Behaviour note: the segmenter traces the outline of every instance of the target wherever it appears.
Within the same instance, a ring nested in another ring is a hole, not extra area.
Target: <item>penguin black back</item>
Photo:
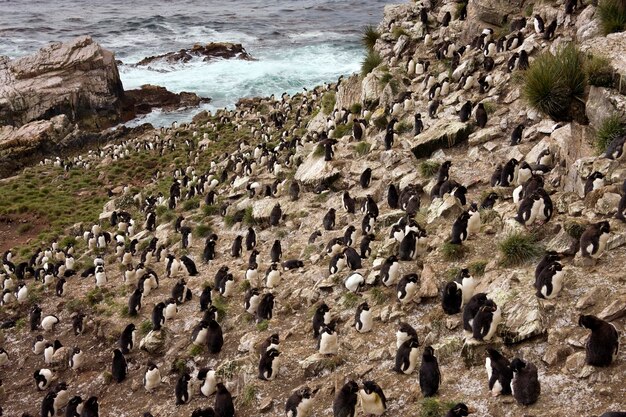
[[[112,371],[111,373],[114,381],[118,383],[122,382],[126,377],[128,370],[126,360],[123,355],[120,349],[115,349],[113,353]]]
[[[357,383],[351,380],[344,385],[336,396],[333,403],[333,417],[354,417],[356,412],[356,408],[358,397],[358,387]]]
[[[216,390],[214,409],[216,417],[235,417],[235,410],[233,401],[232,396],[228,390],[223,383],[217,383]]]
[[[586,363],[593,366],[602,367],[609,366],[617,357],[619,346],[619,334],[613,325],[592,315],[581,315],[578,322],[579,326],[590,329],[591,333],[586,343]]]
[[[419,381],[422,394],[426,397],[434,396],[438,391],[441,377],[437,359],[434,355],[434,349],[430,346],[426,346],[423,353],[422,362],[419,373]]]

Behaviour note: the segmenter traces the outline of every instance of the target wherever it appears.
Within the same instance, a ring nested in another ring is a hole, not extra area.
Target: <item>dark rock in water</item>
[[[129,120],[140,114],[146,114],[151,112],[153,108],[160,108],[165,111],[170,111],[186,107],[195,107],[202,103],[210,102],[210,98],[201,97],[194,93],[187,92],[175,93],[168,91],[165,87],[149,85],[144,85],[139,89],[129,90],[124,93],[124,119]]]
[[[104,129],[118,123],[120,119],[121,99],[123,95],[123,89],[113,53],[103,48],[88,36],[83,36],[66,43],[53,43],[43,48],[33,55],[11,60],[5,57],[0,58],[0,125],[11,125],[17,127],[36,120],[49,119],[58,115],[66,115],[72,123],[77,123],[84,128]]]
[[[205,45],[198,44],[194,44],[191,49],[182,49],[177,52],[172,52],[156,56],[146,57],[135,65],[142,66],[148,65],[157,61],[164,61],[168,63],[187,62],[196,57],[203,57],[204,62],[219,58],[228,59],[236,58],[246,60],[252,60],[252,58],[241,44],[226,43],[220,42],[212,42]]]

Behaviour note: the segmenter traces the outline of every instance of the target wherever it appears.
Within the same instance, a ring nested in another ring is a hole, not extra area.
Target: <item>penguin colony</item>
[[[0,368],[16,368],[21,357],[28,356],[29,379],[41,402],[33,406],[15,405],[16,391],[0,392],[1,405],[13,414],[91,417],[118,413],[116,401],[137,392],[130,380],[141,382],[148,401],[136,403],[145,417],[155,415],[170,404],[178,415],[231,417],[245,404],[237,398],[245,396],[233,370],[242,365],[227,350],[238,349],[255,368],[257,390],[294,378],[301,369],[289,351],[305,347],[308,353],[297,361],[318,357],[324,363],[345,358],[375,339],[377,346],[393,345],[394,357],[373,356],[375,364],[389,364],[383,371],[336,369],[337,375],[347,375],[335,388],[302,382],[282,398],[274,398],[275,415],[304,416],[406,415],[396,396],[385,395],[399,385],[418,388],[422,398],[445,395],[462,401],[445,409],[446,416],[469,416],[488,397],[512,396],[516,403],[502,405],[513,414],[526,414],[525,408],[542,401],[544,365],[527,360],[521,348],[502,346],[507,317],[496,293],[464,264],[449,281],[439,283],[437,310],[462,327],[465,349],[476,349],[486,371],[470,370],[485,389],[463,397],[454,391],[455,376],[444,372],[457,359],[444,353],[429,323],[409,324],[421,315],[424,279],[420,260],[437,249],[424,225],[415,219],[420,210],[451,199],[461,214],[443,224],[450,230],[447,244],[469,247],[483,232],[480,209],[505,209],[512,198],[514,208],[503,214],[521,229],[546,230],[556,212],[546,177],[559,161],[547,150],[532,162],[511,157],[495,167],[489,182],[494,189],[480,201],[471,201],[466,179],[454,176],[455,164],[445,159],[429,187],[395,181],[384,185],[386,199],[374,191],[383,173],[366,166],[339,185],[326,180],[313,184],[288,178],[313,151],[330,167],[345,143],[334,136],[337,127],[353,123],[351,141],[362,141],[379,133],[368,121],[373,109],[334,109],[321,129],[303,129],[320,107],[322,96],[340,89],[340,82],[294,95],[263,100],[264,112],[257,104],[241,102],[235,111],[220,111],[203,122],[163,129],[153,137],[126,142],[67,161],[43,161],[70,170],[88,167],[108,155],[115,161],[143,151],[161,155],[181,150],[187,165],[156,172],[152,181],[167,180],[169,193],[121,191],[135,203],[133,209],[109,211],[108,216],[67,240],[60,238],[24,257],[9,249],[2,257],[3,328],[10,332],[24,322],[31,340],[30,352],[5,339],[0,349]],[[530,37],[549,41],[560,34],[556,18],[546,26],[539,14],[529,21],[520,16],[511,21],[512,32],[497,39],[487,27],[465,46],[449,28],[463,29],[467,12],[463,6],[456,17],[442,8],[433,10],[418,3],[406,19],[420,29],[421,55],[398,50],[392,64],[408,59],[407,74],[421,80],[414,93],[385,110],[390,119],[375,147],[386,153],[398,152],[400,138],[395,128],[402,115],[409,113],[415,135],[423,133],[445,112],[445,96],[462,90],[458,118],[481,129],[489,126],[489,112],[484,103],[467,99],[486,95],[498,82],[490,73],[496,65],[511,71],[524,70],[529,64],[523,41]],[[611,372],[619,355],[619,332],[614,324],[591,314],[577,314],[572,323],[585,332],[584,363]],[[548,251],[536,264],[534,284],[523,290],[542,304],[572,296],[567,290],[567,269],[579,268],[568,254]],[[580,236],[578,257],[589,263],[603,262],[614,220],[591,223]],[[88,287],[95,305],[124,295],[127,301],[108,337],[102,337],[102,311],[80,302],[71,312],[48,301],[82,300],[80,291]],[[305,199],[312,194],[328,199],[318,225],[305,218],[299,231],[287,203]],[[236,150],[203,164],[205,153],[224,128],[250,132]],[[463,71],[455,86],[447,76],[439,81],[431,69],[442,59],[450,59],[454,70],[470,59],[482,62],[478,71]],[[85,374],[102,376],[117,394],[101,407],[98,387],[80,388],[76,380]],[[153,351],[151,346],[172,331],[186,340],[178,344],[174,370],[165,356],[171,345]],[[311,315],[303,314],[282,288],[297,279],[306,295]],[[286,233],[307,232],[316,258],[289,247]],[[584,180],[584,196],[603,187],[609,179],[597,170]],[[243,201],[269,203],[262,217],[251,222]],[[510,134],[511,147],[524,141],[525,124],[517,124]],[[605,158],[619,159],[623,152],[623,138],[610,145]],[[193,231],[206,219],[221,227],[199,237]],[[315,264],[323,264],[328,276],[301,279]],[[185,201],[200,200],[202,216],[183,209]],[[382,327],[394,327],[396,340],[380,340]],[[576,18],[578,2],[567,0],[564,13]],[[99,337],[98,350],[106,350],[105,360],[93,350],[88,337]],[[381,307],[401,318],[397,323],[381,318]],[[273,332],[277,316],[294,326]],[[42,290],[43,300],[35,304],[27,293]],[[167,210],[178,215],[172,223],[159,219]],[[247,327],[241,341],[231,338],[239,326]],[[615,218],[624,220],[624,204],[620,202]],[[387,256],[380,257],[381,242],[389,242]],[[381,219],[390,209],[397,214],[392,221]],[[349,317],[341,310],[356,301]],[[306,367],[305,377],[320,376]],[[616,409],[604,416],[621,415]],[[392,21],[386,29],[401,23]]]

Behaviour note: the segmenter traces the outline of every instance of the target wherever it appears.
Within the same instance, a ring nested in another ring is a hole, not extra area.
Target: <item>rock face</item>
[[[474,7],[476,11],[478,18],[484,22],[500,26],[507,22],[509,15],[518,14],[520,9],[527,3],[523,0],[476,0],[471,2],[469,7]]]
[[[442,148],[452,147],[463,141],[467,140],[471,132],[471,125],[460,122],[451,122],[443,120],[441,122],[417,136],[414,140],[410,141],[411,149],[416,158],[422,158],[430,156],[432,152]]]
[[[146,114],[152,111],[153,108],[160,108],[165,111],[170,111],[187,107],[195,107],[202,103],[210,102],[209,98],[199,97],[197,94],[188,92],[174,93],[169,91],[163,87],[151,85],[143,85],[140,89],[130,90],[125,92],[125,106],[127,113],[125,119],[133,118],[137,114]]]
[[[73,122],[78,122],[85,126],[104,128],[116,123],[120,120],[121,99],[124,93],[113,53],[103,48],[88,36],[77,38],[67,43],[55,43],[43,48],[33,55],[13,60],[0,56],[0,124],[7,124],[19,127],[29,122],[64,114]]]
[[[204,62],[220,58],[227,59],[238,58],[236,59],[251,60],[253,59],[247,52],[244,47],[240,44],[217,42],[212,42],[205,45],[199,44],[195,44],[189,49],[182,49],[177,52],[172,52],[155,56],[147,57],[137,63],[138,66],[145,66],[160,61],[172,64],[179,62],[185,63],[191,60],[195,57],[202,57]]]

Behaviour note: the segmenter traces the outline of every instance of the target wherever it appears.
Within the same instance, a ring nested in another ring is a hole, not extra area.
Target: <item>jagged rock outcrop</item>
[[[172,111],[180,108],[195,107],[202,103],[210,102],[210,98],[201,97],[194,93],[188,92],[173,93],[169,91],[164,87],[151,85],[143,85],[140,89],[126,90],[124,99],[126,112],[125,119],[130,119],[139,114],[146,114],[150,112],[155,108],[159,108],[165,111]]]
[[[475,0],[469,4],[469,6],[475,8],[478,18],[486,23],[494,25],[501,26],[507,22],[510,15],[517,15],[524,6],[526,2],[525,0]]]
[[[113,53],[101,47],[90,36],[83,36],[66,43],[54,43],[43,48],[33,55],[11,60],[5,57],[0,57],[0,124],[7,124],[19,127],[31,121],[46,119],[56,115],[65,114],[71,122],[77,122],[86,127],[104,128],[119,122],[123,89]]]
[[[252,60],[252,58],[241,44],[222,42],[212,42],[204,45],[200,44],[195,44],[189,49],[182,49],[176,52],[171,52],[155,56],[147,57],[138,62],[136,65],[141,66],[149,65],[161,61],[171,64],[179,62],[185,63],[196,57],[200,57],[204,62],[219,58],[228,59],[235,59]]]

